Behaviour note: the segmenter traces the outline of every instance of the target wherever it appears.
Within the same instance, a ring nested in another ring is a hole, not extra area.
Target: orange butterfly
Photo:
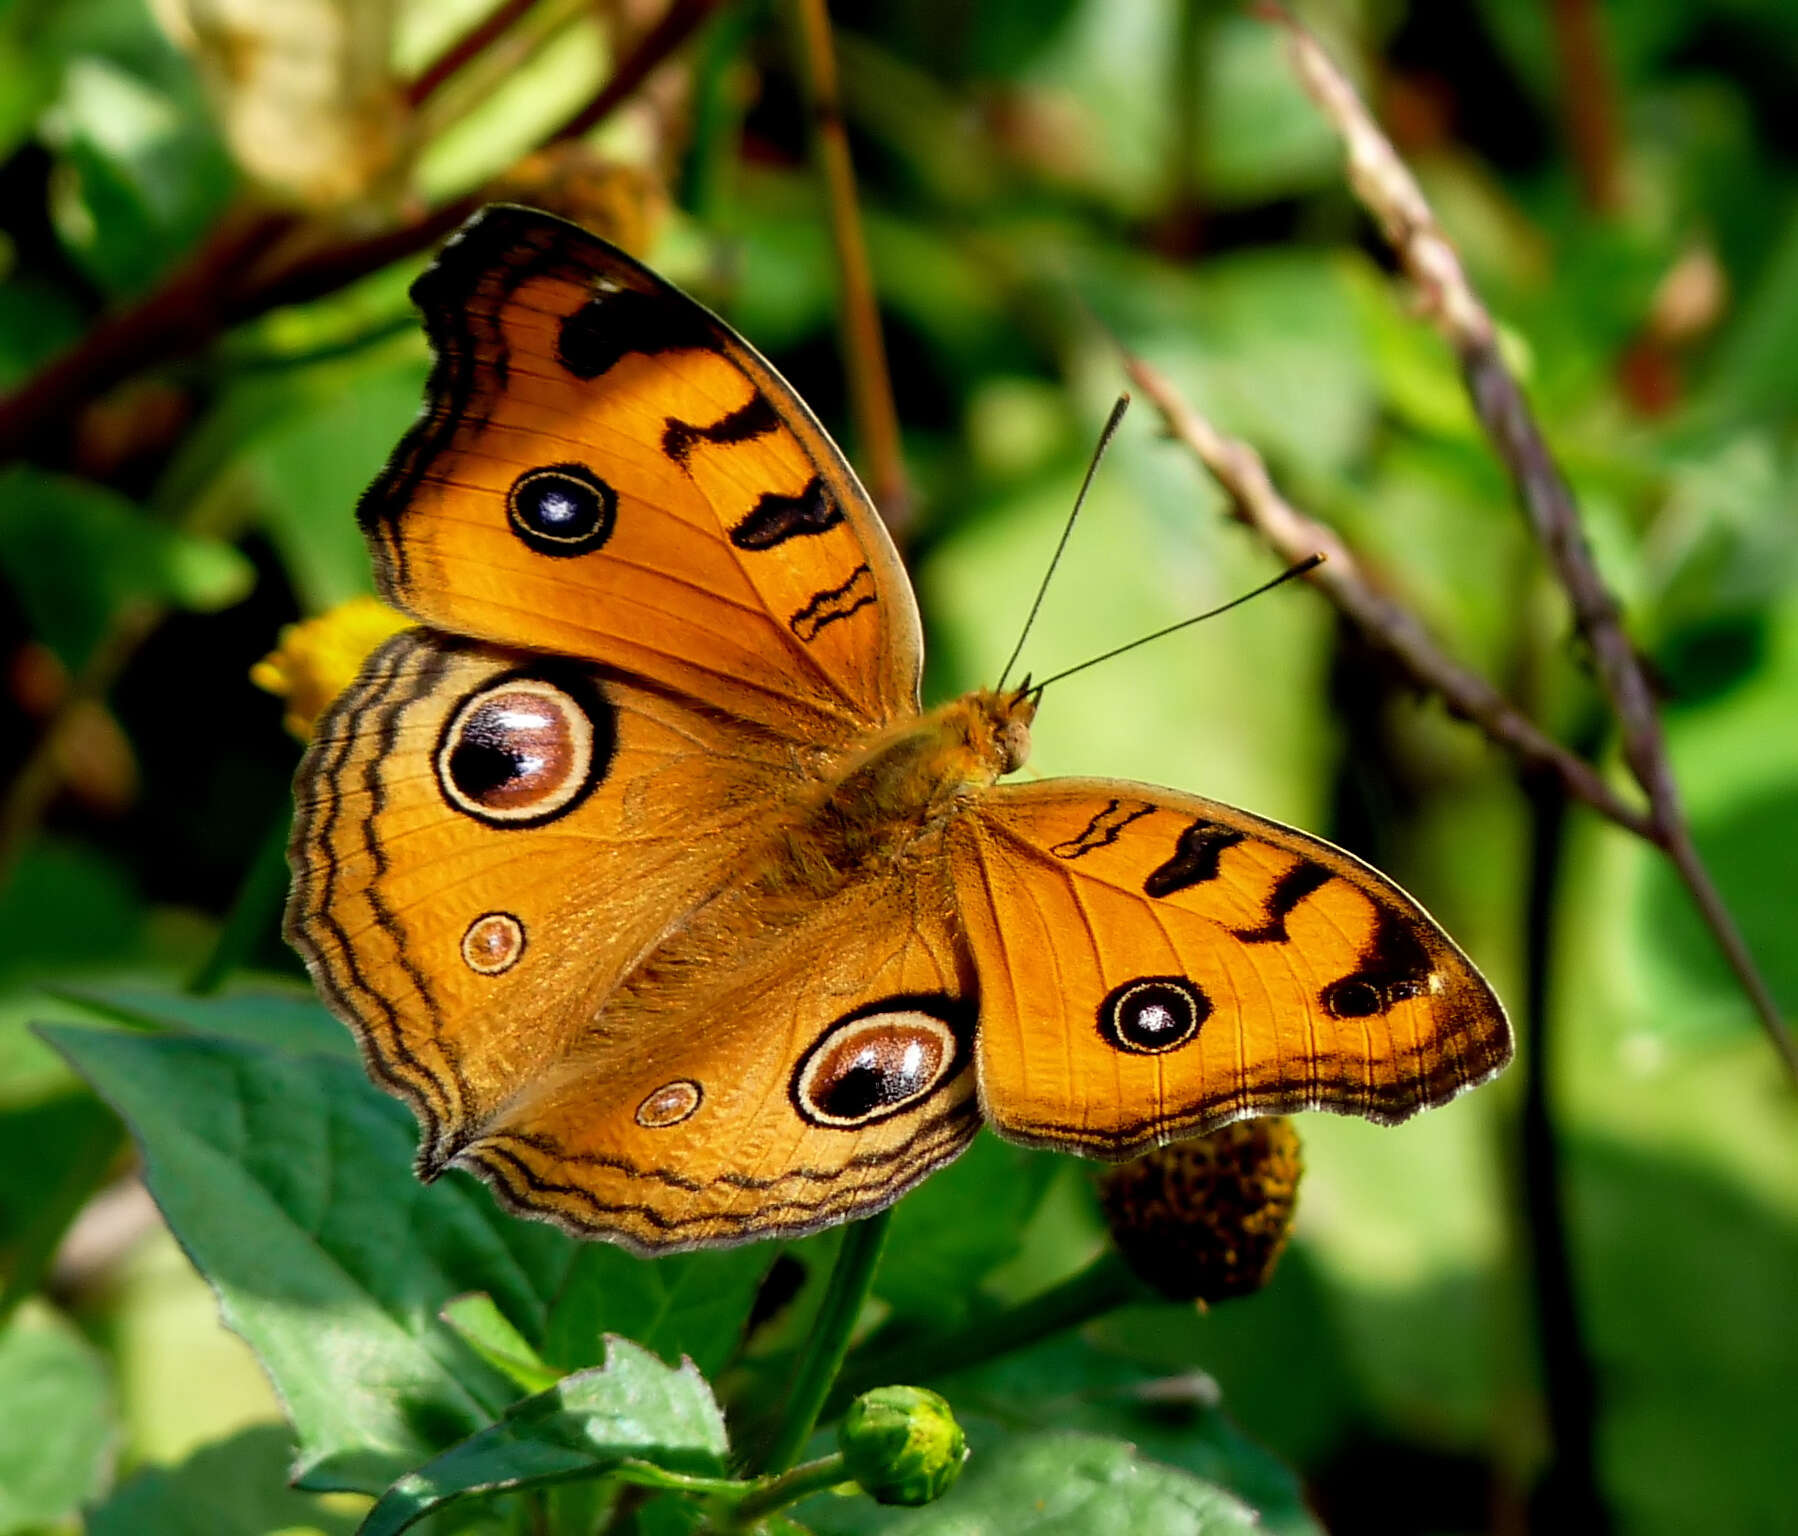
[[[921,624],[905,573],[867,495],[816,420],[761,356],[701,307],[577,226],[524,209],[497,206],[472,219],[413,289],[438,357],[424,413],[359,506],[384,593],[421,623],[380,648],[322,722],[300,772],[288,932],[382,1085],[410,1101],[421,1123],[420,1176],[471,1167],[515,1209],[648,1252],[803,1233],[882,1208],[966,1147],[983,1119],[1009,1139],[1115,1159],[1249,1115],[1319,1108],[1395,1122],[1493,1076],[1512,1051],[1504,1011],[1475,968],[1413,900],[1355,858],[1315,838],[1194,795],[1116,780],[999,784],[1026,759],[1036,693],[984,690],[920,711]]]

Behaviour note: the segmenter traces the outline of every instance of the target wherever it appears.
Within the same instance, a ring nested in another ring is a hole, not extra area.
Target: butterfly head
[[[1030,728],[1036,712],[1038,696],[1027,683],[1021,687],[997,690],[977,690],[951,705],[952,717],[961,730],[975,766],[968,778],[990,782],[1019,770],[1028,759],[1031,745]]]

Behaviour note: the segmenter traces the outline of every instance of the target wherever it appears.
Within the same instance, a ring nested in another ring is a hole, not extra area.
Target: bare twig
[[[31,453],[54,455],[59,432],[88,403],[135,374],[202,349],[227,328],[283,304],[318,297],[432,245],[480,204],[478,194],[435,208],[375,236],[346,239],[329,221],[244,208],[236,211],[178,270],[137,303],[106,319],[0,403],[0,463]],[[695,30],[720,0],[673,0],[666,14],[617,64],[611,76],[588,103],[545,138],[547,143],[581,136],[609,115]]]
[[[810,92],[815,144],[829,202],[831,228],[840,276],[845,353],[851,405],[858,440],[867,462],[870,492],[893,534],[903,540],[911,515],[910,495],[876,298],[856,196],[854,174],[841,108],[837,71],[825,0],[795,0],[800,44]]]
[[[1289,563],[1322,552],[1327,559],[1305,579],[1325,593],[1371,643],[1395,658],[1415,681],[1440,695],[1453,712],[1469,720],[1531,767],[1552,775],[1574,796],[1636,835],[1654,839],[1656,828],[1646,813],[1625,801],[1591,766],[1558,744],[1481,677],[1444,654],[1416,616],[1369,583],[1352,553],[1332,529],[1294,509],[1274,486],[1259,454],[1249,444],[1226,437],[1184,399],[1165,377],[1140,359],[1126,356],[1126,368],[1133,382],[1159,411],[1171,434],[1197,456],[1233,501],[1234,513]]]
[[[532,10],[538,0],[502,0],[483,19],[459,37],[408,85],[406,95],[407,104],[415,109],[429,101],[455,76],[502,37]]]
[[[1597,0],[1554,0],[1550,8],[1560,68],[1560,98],[1569,148],[1587,207],[1601,213],[1615,213],[1622,203],[1621,158],[1619,146],[1617,83],[1608,48],[1605,16]]]
[[[239,273],[300,225],[296,215],[253,208],[246,205],[235,210],[142,301],[100,320],[69,350],[52,359],[18,391],[0,399],[0,463],[30,452],[54,458],[66,452],[80,408],[155,362],[182,355],[216,332],[214,314],[220,293],[229,293]]]
[[[1798,1048],[1693,843],[1678,796],[1652,689],[1586,541],[1574,499],[1497,344],[1495,326],[1415,180],[1352,87],[1315,38],[1281,9],[1270,4],[1259,8],[1287,29],[1294,66],[1301,82],[1345,142],[1350,185],[1375,219],[1419,290],[1425,314],[1456,351],[1477,415],[1514,484],[1595,661],[1598,677],[1621,727],[1624,760],[1650,800],[1653,842],[1665,850],[1794,1080],[1798,1082]]]

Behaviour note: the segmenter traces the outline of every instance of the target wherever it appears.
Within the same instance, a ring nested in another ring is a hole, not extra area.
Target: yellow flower
[[[385,639],[411,625],[412,620],[373,597],[358,597],[339,604],[318,617],[282,627],[277,648],[252,667],[249,677],[256,685],[288,702],[284,725],[302,741],[310,739],[318,719],[330,702],[353,681],[367,658]]]

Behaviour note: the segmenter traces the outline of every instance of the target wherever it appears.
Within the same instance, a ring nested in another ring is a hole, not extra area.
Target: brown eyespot
[[[482,975],[498,975],[510,969],[523,954],[526,940],[525,931],[519,920],[510,913],[496,911],[479,916],[465,932],[461,944],[462,958],[470,969]]]
[[[801,1117],[814,1124],[834,1128],[857,1128],[875,1123],[916,1104],[957,1074],[966,1056],[965,1035],[950,1023],[951,998],[892,998],[850,1014],[829,1027],[800,1060],[792,1079],[791,1098]]]
[[[451,806],[494,826],[535,826],[564,814],[580,802],[603,777],[614,747],[612,713],[596,685],[583,677],[552,681],[545,677],[517,675],[496,680],[470,695],[453,711],[437,746],[435,765],[440,788]]]
[[[642,1100],[635,1113],[637,1123],[647,1129],[660,1129],[678,1124],[690,1117],[700,1106],[704,1094],[699,1083],[686,1079],[672,1081],[653,1091]]]

